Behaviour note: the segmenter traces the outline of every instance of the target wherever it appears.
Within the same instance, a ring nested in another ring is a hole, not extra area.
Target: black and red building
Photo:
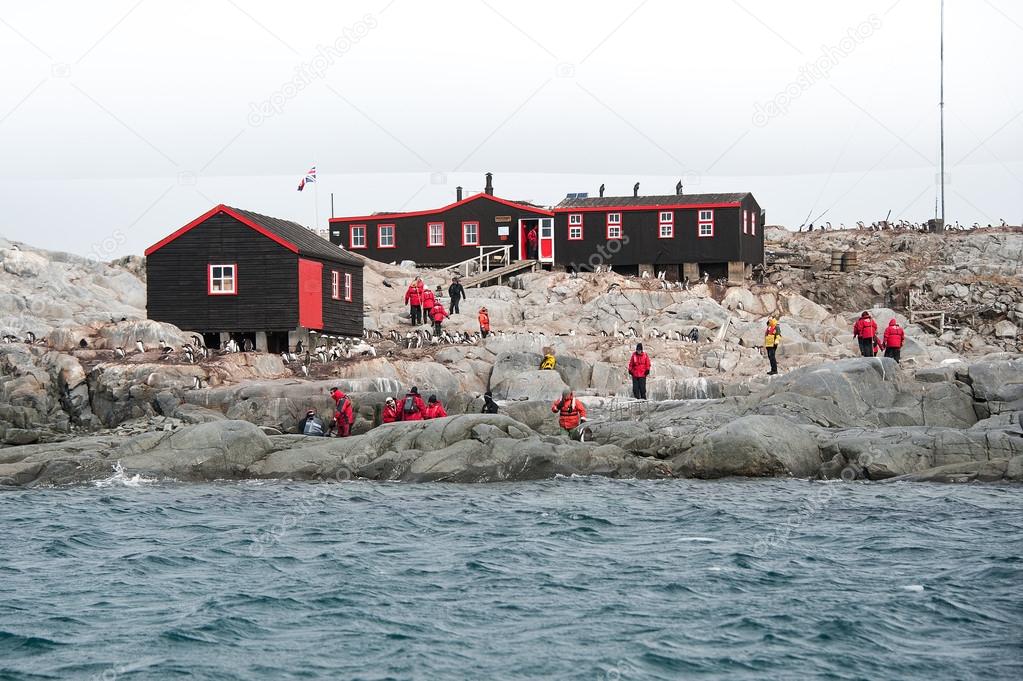
[[[609,267],[618,273],[635,275],[665,271],[668,279],[688,277],[694,281],[705,273],[713,278],[726,277],[731,280],[742,280],[752,267],[764,262],[764,235],[765,213],[751,193],[701,194],[678,194],[671,195],[616,197],[582,197],[570,196],[555,206],[554,261],[574,271],[591,271],[598,267]]]
[[[363,330],[363,262],[299,224],[220,204],[147,249],[147,308],[149,317],[204,336],[208,347],[219,347],[231,337],[240,342],[247,339],[259,350],[278,352],[294,347],[300,339],[308,346],[311,333],[361,337]]]
[[[493,195],[492,177],[488,172],[485,191],[465,198],[458,187],[455,202],[436,209],[411,212],[379,213],[362,216],[330,218],[330,242],[353,252],[378,261],[389,262],[413,261],[420,265],[445,266],[461,262],[480,255],[481,250],[490,251],[497,247],[509,246],[509,261],[526,258],[525,234],[532,228],[536,228],[539,236],[538,259],[546,263],[554,263],[554,212],[528,203],[507,200]]]

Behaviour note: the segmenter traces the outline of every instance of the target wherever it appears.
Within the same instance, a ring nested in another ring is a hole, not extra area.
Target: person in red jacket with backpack
[[[883,336],[884,356],[892,358],[899,364],[901,357],[901,347],[903,346],[905,338],[905,333],[902,327],[898,324],[897,320],[893,318],[889,322]]]
[[[877,335],[877,325],[868,312],[864,311],[861,316],[855,323],[853,327],[853,335],[858,340],[859,348],[863,357],[875,357],[875,351],[874,346]]]
[[[431,316],[431,311],[436,303],[436,295],[433,290],[425,287],[422,291],[422,304],[423,314],[422,323],[424,324],[429,323],[429,319]]]
[[[334,417],[337,430],[336,437],[348,437],[351,433],[351,428],[354,422],[354,417],[352,404],[347,395],[338,388],[335,387],[331,389],[330,394],[335,403],[335,412]]]
[[[628,372],[632,378],[632,388],[634,398],[646,400],[646,379],[650,372],[651,368],[651,362],[649,356],[644,351],[642,343],[636,345],[636,351],[631,355],[628,365]]]
[[[399,408],[402,421],[412,421],[423,420],[426,414],[427,408],[425,403],[420,395],[416,386],[412,386],[409,393],[400,401]]]

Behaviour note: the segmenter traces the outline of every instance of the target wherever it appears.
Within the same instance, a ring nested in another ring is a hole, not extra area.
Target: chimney
[[[603,197],[604,195],[605,189],[605,185],[602,183],[599,188],[599,197]]]
[[[493,176],[491,172],[487,172],[485,175],[486,181],[484,192],[489,195],[493,195],[494,191],[493,189],[492,178]]]
[[[634,197],[638,197],[639,190],[640,186],[640,182],[636,182],[633,187]]]
[[[683,185],[681,180],[679,180],[676,185],[675,187],[676,195],[682,195],[683,193]]]
[[[463,200],[463,189],[461,186],[457,186],[456,189],[456,201],[460,201],[459,202]]]

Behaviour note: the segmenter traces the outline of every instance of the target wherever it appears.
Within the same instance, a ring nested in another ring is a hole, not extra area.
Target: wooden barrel
[[[831,254],[831,261],[830,270],[834,272],[840,272],[842,269],[843,251],[838,250],[833,250]]]
[[[856,250],[849,250],[844,253],[842,261],[842,271],[849,272],[855,271],[858,266],[858,256]]]

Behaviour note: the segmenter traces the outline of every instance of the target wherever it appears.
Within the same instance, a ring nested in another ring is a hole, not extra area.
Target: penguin
[[[199,376],[194,376],[193,379],[192,390],[198,390],[202,388],[202,381]]]
[[[145,353],[146,349],[141,339],[137,339],[135,347],[137,353]]]
[[[173,353],[174,349],[173,347],[161,340],[160,343],[161,350],[164,354],[168,354]]]
[[[191,337],[192,344],[197,348],[201,347],[205,347],[205,344],[201,336],[194,333]]]
[[[114,349],[115,355],[118,359],[123,359],[126,355],[124,348],[120,346],[118,346]]]
[[[302,341],[300,340],[296,343],[295,352],[297,354],[302,354],[304,350],[304,346]]]
[[[243,341],[243,352],[251,352],[254,350],[254,346],[251,340],[246,337]]]
[[[309,376],[309,366],[304,364],[301,369],[304,376],[307,377]]]
[[[36,340],[36,336],[33,332],[29,331],[26,334],[26,338],[25,342],[29,344],[33,344]]]
[[[190,364],[194,363],[194,357],[193,352],[190,346],[187,345],[183,347],[184,356],[187,362]]]

